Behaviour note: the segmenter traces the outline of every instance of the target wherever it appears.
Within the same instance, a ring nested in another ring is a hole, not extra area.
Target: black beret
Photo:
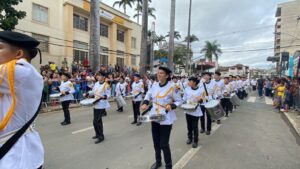
[[[215,72],[216,75],[221,76],[221,73],[219,72]]]
[[[132,76],[136,77],[141,78],[140,74],[137,74],[137,73]]]
[[[60,72],[60,76],[64,75],[65,76],[69,79],[71,78],[71,75],[70,74],[66,72],[62,72],[61,74]]]
[[[172,73],[172,72],[169,68],[160,66],[160,67],[157,69],[162,70],[167,74],[168,74],[168,75]]]
[[[25,34],[19,33],[20,32],[4,31],[0,31],[0,40],[3,40],[5,42],[18,47],[32,49],[37,47],[40,43],[40,42],[33,38]]]
[[[192,81],[198,84],[199,82],[198,78],[194,77],[191,77],[187,80]]]
[[[95,78],[96,76],[100,76],[107,77],[108,76],[106,72],[100,71],[96,73]]]
[[[206,75],[211,76],[213,75],[209,72],[205,72],[201,74],[203,75],[202,76]]]

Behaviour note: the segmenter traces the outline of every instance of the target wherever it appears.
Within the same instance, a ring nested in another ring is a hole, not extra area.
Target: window
[[[124,58],[121,58],[117,57],[117,65],[121,67],[124,67]]]
[[[101,51],[101,55],[100,53],[101,59],[101,64],[107,66],[108,64],[108,48],[106,47],[101,47],[103,46],[100,47]]]
[[[137,48],[136,39],[137,38],[133,37],[131,39],[131,47],[135,49]]]
[[[44,23],[48,23],[48,8],[35,4],[33,4],[33,6],[32,19],[36,21]]]
[[[79,29],[84,31],[88,31],[88,18],[80,16],[76,14],[73,14],[73,27],[77,29]]]
[[[121,42],[124,42],[125,32],[121,30],[117,30],[117,40]]]
[[[40,43],[38,47],[42,52],[49,52],[49,37],[47,36],[42,35],[33,33],[32,36],[33,38],[37,39]]]
[[[83,42],[74,40],[73,43],[74,50],[72,51],[74,52],[73,55],[74,55],[73,57],[73,61],[78,63],[82,65],[84,61],[84,60],[88,59],[88,43]]]
[[[136,55],[131,55],[131,63],[132,65],[136,65]]]
[[[120,56],[124,57],[124,52],[119,50],[117,50],[117,55]]]
[[[108,37],[108,34],[109,30],[107,25],[101,24],[100,25],[100,35],[104,37]]]
[[[74,40],[73,43],[73,47],[79,50],[88,50],[88,43],[83,42]]]
[[[88,58],[88,52],[86,51],[82,51],[74,49],[73,52],[74,52],[73,61],[81,65],[84,63],[82,62]]]

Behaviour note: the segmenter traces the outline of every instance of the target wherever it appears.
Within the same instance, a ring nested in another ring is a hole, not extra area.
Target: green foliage
[[[221,45],[216,42],[218,41],[214,41],[212,42],[207,41],[204,43],[206,43],[204,48],[200,51],[205,53],[205,58],[206,58],[210,61],[212,61],[213,57],[213,55],[218,62],[219,55],[223,54],[222,53],[221,48],[220,50]]]
[[[13,8],[17,5],[23,0],[0,0],[0,28],[4,30],[13,30],[18,23],[18,19],[22,19],[26,16],[26,12],[22,11],[19,11]]]

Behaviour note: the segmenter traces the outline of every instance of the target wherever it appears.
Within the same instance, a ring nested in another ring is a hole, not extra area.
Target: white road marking
[[[73,135],[76,134],[90,130],[94,129],[94,127],[92,126],[90,127],[89,127],[79,130],[72,132]]]
[[[128,118],[133,118],[133,115],[129,115]]]
[[[186,165],[199,150],[200,150],[201,146],[198,146],[200,147],[190,149],[179,161],[175,164],[173,168],[176,169],[181,169],[186,166]]]
[[[248,98],[247,102],[251,102],[254,103],[256,99],[257,98],[252,96]]]
[[[273,105],[273,100],[271,98],[265,97],[265,101],[267,105]]]
[[[186,165],[196,154],[200,149],[203,146],[200,146],[196,148],[192,148],[181,157],[179,161],[175,164],[173,168],[176,169],[183,169]],[[213,124],[212,127],[211,135],[213,135],[213,133],[222,125],[220,124]],[[224,117],[220,120],[223,121],[227,120],[227,117]]]

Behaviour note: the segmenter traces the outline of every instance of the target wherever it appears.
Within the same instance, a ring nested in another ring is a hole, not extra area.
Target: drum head
[[[51,93],[50,98],[56,98],[61,96],[61,94],[59,93],[54,93],[56,94],[52,94]]]
[[[217,100],[212,100],[210,101],[205,104],[206,109],[207,108],[213,108],[217,106],[220,102]]]
[[[93,105],[93,102],[97,100],[94,98],[88,98],[90,99],[85,99],[81,101],[80,102],[81,105]]]
[[[185,104],[181,105],[181,108],[187,110],[195,110],[195,109],[197,105],[188,104]]]

